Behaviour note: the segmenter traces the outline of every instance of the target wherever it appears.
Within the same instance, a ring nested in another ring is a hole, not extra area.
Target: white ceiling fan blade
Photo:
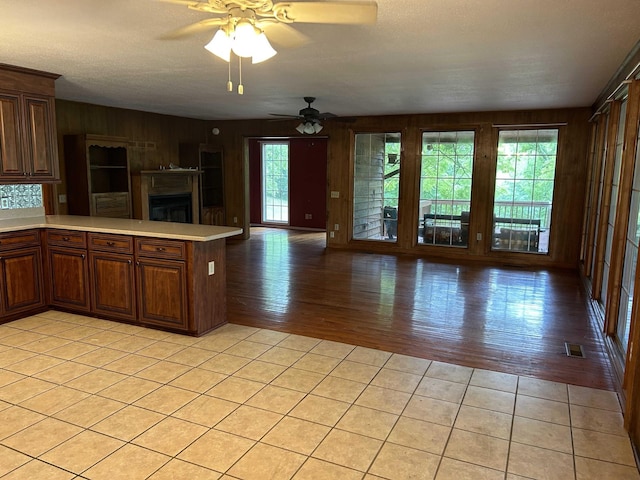
[[[203,31],[208,30],[214,27],[226,24],[228,19],[224,18],[210,18],[185,26],[162,35],[160,38],[166,40],[177,39]]]
[[[376,22],[377,16],[377,3],[374,1],[362,1],[358,2],[354,1],[334,2],[288,2],[276,3],[273,7],[274,16],[279,20],[286,22],[315,23],[344,24],[372,24]]]
[[[289,25],[269,20],[257,22],[258,27],[265,31],[265,33],[270,41],[286,48],[295,48],[307,44],[310,40],[308,37]]]

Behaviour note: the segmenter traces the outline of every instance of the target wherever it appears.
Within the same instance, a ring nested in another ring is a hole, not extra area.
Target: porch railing
[[[535,220],[540,220],[540,226],[541,230],[548,230],[550,226],[552,204],[549,202],[494,202],[494,216],[500,218],[516,218],[520,219],[527,218]],[[470,201],[464,201],[448,200],[434,201],[422,200],[420,204],[421,205],[420,220],[425,213],[441,215],[450,215],[459,216],[464,211],[470,211]]]

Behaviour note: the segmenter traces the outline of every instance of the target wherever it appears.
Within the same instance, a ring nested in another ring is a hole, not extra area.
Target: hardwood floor
[[[348,343],[450,363],[590,387],[613,390],[614,383],[600,334],[591,321],[583,290],[577,272],[440,263],[421,258],[325,250],[324,234],[268,228],[251,228],[251,240],[227,242],[227,268],[228,322]],[[568,358],[565,351],[564,341],[583,345],[586,358]]]

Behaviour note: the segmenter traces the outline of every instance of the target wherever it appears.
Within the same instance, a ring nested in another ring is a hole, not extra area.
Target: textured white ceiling
[[[204,119],[267,118],[269,113],[295,114],[304,104],[302,96],[317,96],[316,108],[343,116],[526,109],[590,106],[640,37],[640,0],[379,0],[378,24],[361,26],[293,24],[313,41],[297,49],[277,48],[279,52],[274,58],[260,65],[243,64],[244,96],[226,92],[227,64],[202,48],[215,31],[201,33],[182,40],[160,40],[161,34],[202,19],[209,15],[155,0],[43,0],[35,2],[0,0],[0,62],[53,72],[63,75],[56,83],[57,98]]]

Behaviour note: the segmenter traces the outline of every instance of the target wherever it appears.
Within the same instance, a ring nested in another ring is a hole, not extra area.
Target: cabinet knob
[[[85,254],[81,254],[81,258],[84,259],[85,259]]]
[[[138,261],[136,261],[136,266],[140,266],[140,262]]]
[[[70,237],[62,237],[62,240],[66,242],[66,241],[70,241]]]
[[[165,248],[163,247],[156,247],[156,250],[159,252],[164,252],[165,250]]]
[[[115,242],[111,241],[108,241],[106,242],[107,246],[113,247],[114,245],[115,247]]]
[[[131,262],[133,261],[129,260],[126,262],[130,265],[133,263]]]

